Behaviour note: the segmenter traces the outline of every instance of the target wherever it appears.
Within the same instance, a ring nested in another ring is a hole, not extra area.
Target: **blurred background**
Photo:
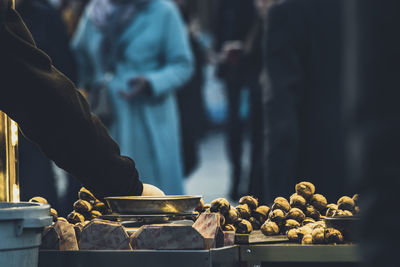
[[[261,22],[266,11],[273,1],[234,1],[193,0],[189,1],[174,1],[182,19],[190,45],[194,69],[190,79],[186,79],[174,89],[174,97],[179,108],[180,133],[180,143],[184,192],[188,194],[203,195],[206,202],[222,196],[236,202],[241,195],[248,194],[250,175],[259,176],[253,179],[262,179],[258,164],[262,164],[263,129],[262,122],[261,83],[263,26]],[[91,85],[85,84],[78,78],[88,63],[80,63],[84,57],[75,50],[73,42],[76,37],[79,22],[84,19],[84,14],[89,8],[89,1],[81,0],[67,0],[63,1],[51,0],[17,0],[17,8],[33,35],[39,47],[50,55],[56,66],[90,95]],[[42,195],[61,210],[68,211],[79,187],[78,182],[46,159],[36,147],[26,140],[22,140],[20,146],[22,199],[28,199],[34,195]],[[45,188],[34,182],[42,179]],[[137,161],[137,157],[131,156]]]
[[[207,203],[220,196],[234,202],[244,195],[255,195],[262,202],[268,204],[277,196],[289,197],[297,181],[308,180],[315,184],[318,192],[325,194],[330,202],[343,195],[356,193],[346,170],[346,155],[343,73],[344,6],[342,1],[328,1],[323,4],[311,1],[231,0],[16,0],[17,8],[33,35],[39,47],[50,55],[56,67],[74,81],[88,99],[93,111],[100,117],[120,146],[122,154],[134,158],[142,180],[160,187],[168,194],[185,194],[202,195]],[[22,140],[20,146],[21,186],[21,199],[26,200],[35,195],[44,196],[62,214],[70,209],[80,184],[44,157],[38,149],[27,140]]]

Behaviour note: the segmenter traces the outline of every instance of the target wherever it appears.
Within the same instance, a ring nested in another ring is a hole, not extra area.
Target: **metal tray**
[[[345,241],[352,241],[350,242],[358,241],[357,230],[360,220],[360,218],[356,216],[341,216],[339,217],[325,217],[324,220],[327,226],[327,227],[331,227],[336,229],[340,231],[343,234]]]
[[[192,213],[197,206],[200,202],[201,196],[191,196],[179,195],[174,196],[172,195],[170,196],[155,197],[149,196],[136,196],[114,197],[106,197],[105,199],[107,203],[111,209],[113,213],[124,214],[173,214]]]

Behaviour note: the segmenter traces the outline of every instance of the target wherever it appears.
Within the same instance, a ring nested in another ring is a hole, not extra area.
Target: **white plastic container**
[[[0,266],[9,267],[38,267],[38,257],[39,247],[41,243],[41,234],[44,227],[52,223],[52,218],[50,215],[50,206],[47,204],[24,202],[15,203],[9,202],[0,202]]]

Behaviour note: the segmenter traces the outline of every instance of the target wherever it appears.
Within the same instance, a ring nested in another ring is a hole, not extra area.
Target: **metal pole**
[[[4,113],[0,111],[0,201],[16,202],[20,201],[20,197],[18,165],[18,125],[13,121]],[[12,8],[15,8],[15,0],[12,0]]]

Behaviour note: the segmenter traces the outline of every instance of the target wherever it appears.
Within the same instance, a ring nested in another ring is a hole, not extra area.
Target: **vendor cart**
[[[266,266],[276,266],[280,267],[287,266],[329,266],[338,266],[342,267],[359,266],[361,259],[358,253],[358,247],[352,244],[336,245],[305,245],[286,243],[272,244],[241,245],[208,250],[148,250],[126,251],[41,251],[39,255],[39,267],[48,267],[52,266],[63,267],[68,267],[72,266],[76,267],[85,266],[108,267],[131,267],[138,266],[142,267],[151,266],[169,266],[212,267],[239,266],[257,267]]]
[[[208,250],[148,250],[126,251],[41,251],[39,254],[39,267],[72,267],[90,266],[103,267],[133,267],[138,266],[142,267],[151,266],[177,266],[206,267],[215,266],[220,267],[235,266],[239,266],[239,246],[226,247]]]
[[[305,266],[309,267],[320,266],[338,266],[343,267],[358,266],[361,261],[358,251],[358,247],[352,244],[336,245],[305,245],[289,243],[280,243],[276,244],[243,245],[240,246],[240,259],[242,263],[242,266],[252,267],[271,266],[277,266],[281,267],[286,266]]]

